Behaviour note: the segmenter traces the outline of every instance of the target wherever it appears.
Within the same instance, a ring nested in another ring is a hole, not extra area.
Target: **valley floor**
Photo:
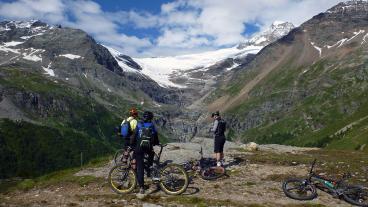
[[[142,199],[136,198],[135,194],[123,195],[117,195],[110,189],[105,179],[108,171],[112,164],[108,163],[104,165],[86,168],[69,176],[81,178],[47,185],[39,185],[27,190],[14,190],[0,195],[0,206],[148,206],[219,206],[301,206],[329,206],[333,207],[350,206],[342,200],[334,199],[325,192],[318,191],[318,199],[306,202],[295,201],[284,196],[281,187],[281,183],[285,178],[293,176],[302,177],[306,175],[309,168],[309,163],[316,157],[319,161],[318,171],[327,175],[332,175],[338,177],[339,173],[346,171],[352,172],[354,176],[352,181],[367,185],[367,170],[368,154],[353,152],[330,151],[272,145],[259,146],[259,151],[250,152],[244,150],[241,146],[228,142],[226,148],[228,153],[226,159],[228,166],[228,175],[216,181],[205,181],[198,177],[194,177],[187,191],[182,196],[167,196],[152,185],[147,196]],[[211,148],[211,140],[203,140],[198,143],[199,138],[196,143],[170,143],[165,153],[164,159],[172,159],[179,162],[183,159],[191,159],[187,156],[196,156],[199,146],[204,146],[205,152],[209,153]]]

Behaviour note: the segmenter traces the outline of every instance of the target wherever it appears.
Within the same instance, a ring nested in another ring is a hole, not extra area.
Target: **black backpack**
[[[153,124],[151,123],[139,123],[137,127],[138,127],[139,131],[138,132],[138,141],[137,143],[139,148],[145,151],[150,150],[153,148],[153,143],[154,135]]]
[[[224,120],[220,119],[219,121],[218,119],[218,124],[216,132],[217,135],[223,135],[225,133],[226,129],[226,122]]]

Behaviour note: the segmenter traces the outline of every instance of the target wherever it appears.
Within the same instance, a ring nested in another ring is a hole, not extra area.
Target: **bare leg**
[[[224,153],[222,153],[224,152],[220,153],[220,159],[223,160],[224,158]]]
[[[216,153],[216,160],[219,161],[221,160],[221,153]]]

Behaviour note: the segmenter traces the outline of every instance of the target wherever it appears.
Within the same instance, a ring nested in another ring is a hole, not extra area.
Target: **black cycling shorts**
[[[226,141],[225,136],[215,136],[214,145],[214,153],[223,153],[224,146],[225,142]]]
[[[130,139],[125,139],[124,142],[124,149],[127,149],[130,145]]]

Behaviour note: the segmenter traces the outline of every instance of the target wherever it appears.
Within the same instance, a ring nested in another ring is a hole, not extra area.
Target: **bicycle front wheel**
[[[314,199],[317,195],[316,189],[314,185],[307,182],[303,179],[288,179],[283,183],[282,188],[286,196],[293,199],[300,200],[310,200]]]
[[[117,151],[114,156],[114,161],[115,165],[117,165],[121,163],[125,150],[123,149],[121,149]]]
[[[214,180],[219,178],[225,175],[226,171],[224,167],[209,167],[202,170],[201,171],[201,175],[202,179],[207,180]]]
[[[345,201],[349,203],[357,206],[361,206],[368,207],[368,189],[358,186],[351,185],[346,187],[343,193],[343,197]]]
[[[108,177],[108,181],[110,186],[113,191],[119,194],[123,194],[132,192],[135,188],[137,184],[136,174],[134,170],[132,168],[128,167],[125,165],[115,165],[110,171]]]
[[[166,193],[170,195],[179,195],[186,191],[187,188],[189,183],[189,178],[187,173],[183,167],[179,165],[175,164],[168,164],[161,170],[160,175],[161,179],[159,184],[161,189]]]

